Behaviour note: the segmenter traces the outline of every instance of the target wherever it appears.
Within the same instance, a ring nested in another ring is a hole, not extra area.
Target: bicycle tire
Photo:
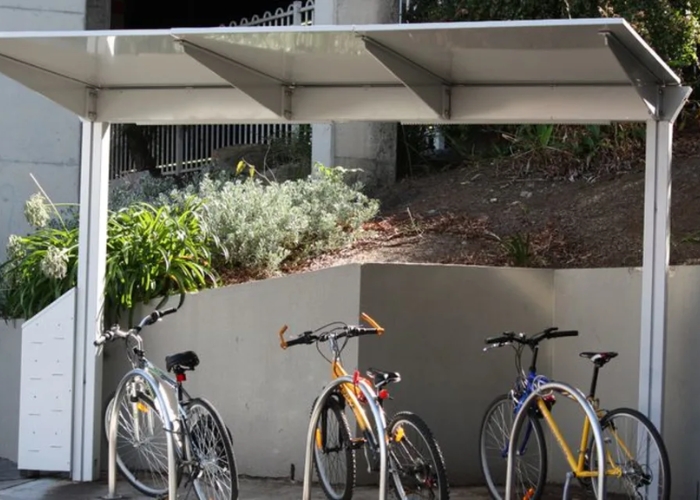
[[[330,397],[319,415],[319,420],[323,419],[324,413],[326,416],[326,423],[329,415],[333,416],[338,424],[339,437],[340,445],[344,451],[346,463],[345,468],[345,486],[343,490],[339,492],[334,490],[333,485],[329,484],[329,480],[324,469],[320,464],[316,442],[313,443],[314,452],[313,457],[314,466],[320,484],[325,496],[330,500],[352,500],[356,478],[356,459],[351,437],[350,427],[345,414],[340,404],[334,399]],[[312,407],[312,413],[317,401],[316,399]],[[314,428],[318,430],[319,421]]]
[[[482,419],[479,440],[479,453],[481,469],[491,498],[495,500],[502,500],[505,495],[505,489],[507,462],[507,456],[502,456],[502,485],[497,485],[498,479],[493,477],[495,472],[487,463],[487,434],[489,423],[495,416],[498,409],[503,405],[507,405],[503,412],[510,420],[506,426],[508,434],[510,433],[515,416],[514,411],[514,406],[511,396],[506,393],[495,398],[488,407]],[[523,425],[522,430],[529,424],[535,437],[535,443],[539,451],[537,479],[528,489],[534,486],[534,490],[529,493],[530,500],[538,500],[543,495],[546,484],[547,472],[547,450],[544,432],[540,423],[536,416],[529,414],[527,423]],[[513,467],[516,477],[514,481],[516,485],[523,484],[523,480],[517,475],[521,472],[521,467]],[[518,491],[515,497],[522,498],[527,495],[526,491]],[[504,449],[510,436],[505,436],[504,441],[500,444]],[[530,444],[530,438],[526,444]]]
[[[390,437],[390,448],[392,455],[397,448],[395,433],[407,423],[416,430],[427,446],[433,462],[435,466],[435,474],[437,482],[437,496],[431,496],[439,500],[447,500],[449,497],[449,485],[444,458],[441,450],[432,432],[424,420],[414,413],[405,411],[397,413],[393,416],[387,426],[387,430]],[[423,469],[419,473],[414,473],[411,482],[415,484],[418,476],[418,485],[427,481],[422,478]],[[412,498],[409,493],[409,498]]]
[[[661,500],[669,500],[671,489],[671,476],[670,463],[665,445],[659,432],[650,420],[643,414],[635,409],[627,408],[617,408],[606,413],[600,421],[601,428],[604,432],[613,425],[615,418],[623,415],[637,420],[647,431],[659,450],[660,468],[664,478],[661,494],[655,497]],[[587,449],[587,453],[588,457],[594,457],[595,441],[592,436]],[[595,490],[597,483],[594,478],[589,484],[589,488]],[[605,491],[610,494],[609,487],[608,485]],[[629,468],[628,463],[625,468]]]
[[[117,468],[123,477],[137,490],[145,495],[156,498],[164,496],[168,494],[168,487],[167,482],[162,488],[152,487],[138,480],[136,472],[132,472],[120,455],[119,450],[119,446],[117,446],[117,451],[116,462]],[[116,396],[116,389],[110,396],[103,412],[103,419],[107,444],[109,443],[109,422],[110,410]],[[152,398],[145,394],[139,392],[138,399],[149,407],[154,413],[160,417],[160,414],[156,408]],[[164,432],[166,439],[173,440],[172,445],[175,449],[177,461],[178,453],[177,447],[171,433]],[[177,484],[180,484],[182,476],[180,468],[177,466]]]
[[[225,458],[229,471],[231,483],[231,490],[230,495],[225,493],[221,496],[215,496],[216,500],[237,500],[239,495],[239,487],[236,462],[233,450],[233,443],[231,434],[220,415],[213,405],[205,399],[201,398],[194,398],[189,400],[185,408],[188,425],[188,429],[190,440],[192,440],[193,427],[190,423],[190,414],[198,407],[202,408],[208,413],[212,423],[218,433],[219,439],[217,443],[215,443],[217,455],[221,458]],[[195,492],[201,500],[209,500],[210,496],[201,494],[202,487],[200,478],[193,478]],[[191,459],[196,460],[194,456]]]

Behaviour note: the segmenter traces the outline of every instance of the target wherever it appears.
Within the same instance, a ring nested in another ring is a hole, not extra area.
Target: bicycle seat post
[[[594,366],[591,384],[589,395],[589,397],[592,401],[595,397],[595,394],[597,386],[598,377],[600,368],[599,364],[595,363]]]

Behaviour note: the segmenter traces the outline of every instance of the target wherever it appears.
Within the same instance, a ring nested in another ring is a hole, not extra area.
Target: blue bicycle
[[[667,451],[658,431],[645,415],[632,408],[618,408],[611,410],[602,409],[596,394],[599,371],[619,354],[615,351],[593,352],[580,352],[580,356],[594,364],[590,390],[586,398],[590,402],[598,417],[606,446],[604,470],[607,484],[606,498],[655,499],[670,500],[671,474]],[[482,423],[480,442],[482,468],[491,496],[500,500],[504,494],[510,433],[515,416],[530,394],[549,380],[537,373],[536,364],[540,341],[548,339],[578,336],[577,331],[559,331],[553,327],[529,338],[522,334],[506,333],[498,337],[487,339],[485,350],[510,344],[515,349],[518,374],[514,388],[508,394],[498,397],[489,407]],[[574,452],[566,442],[550,411],[556,400],[553,393],[540,394],[536,405],[529,408],[524,432],[517,436],[515,464],[515,497],[519,500],[540,500],[545,486],[547,470],[547,457],[541,419],[547,423],[565,457],[571,472],[583,488],[597,497],[597,482],[590,479],[598,477],[598,467],[590,422],[585,418],[578,452]],[[521,355],[527,346],[533,352],[532,361],[526,373],[522,368]]]
[[[508,345],[514,348],[517,377],[513,388],[506,394],[498,396],[489,406],[482,421],[480,436],[480,458],[482,471],[492,498],[500,500],[504,497],[510,432],[517,412],[530,394],[538,387],[549,382],[545,376],[538,374],[536,366],[540,342],[547,339],[578,336],[578,331],[560,331],[556,328],[550,328],[529,338],[521,333],[506,332],[499,336],[486,339],[487,346],[484,351]],[[544,431],[540,422],[542,415],[534,406],[529,412],[522,439],[517,448],[517,455],[514,462],[515,480],[515,498],[529,500],[533,500],[541,497],[546,482],[547,468],[547,457]],[[522,355],[526,347],[532,351],[531,363],[527,371],[523,370]],[[550,409],[556,400],[554,394],[545,394],[542,399]]]

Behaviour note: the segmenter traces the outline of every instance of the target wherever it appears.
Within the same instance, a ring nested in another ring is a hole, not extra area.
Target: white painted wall
[[[79,169],[80,125],[77,118],[57,105],[7,78],[0,76],[0,182],[0,263],[5,257],[5,247],[10,234],[26,234],[30,228],[26,225],[23,214],[24,201],[37,190],[28,173],[33,173],[54,202],[78,202]],[[85,28],[85,0],[0,0],[0,30],[8,31],[81,30]]]

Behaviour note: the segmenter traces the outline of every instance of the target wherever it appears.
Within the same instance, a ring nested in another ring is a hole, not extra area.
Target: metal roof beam
[[[176,41],[181,44],[186,54],[199,63],[223,79],[255,101],[278,116],[287,119],[292,119],[292,85],[270,76],[208,49],[199,46],[185,39],[175,37]]]
[[[54,102],[81,117],[91,120],[95,120],[94,94],[98,90],[87,83],[65,75],[0,53],[0,73],[43,95]]]
[[[600,31],[607,46],[626,74],[640,97],[647,107],[651,116],[655,120],[674,121],[690,94],[691,88],[675,85],[671,85],[644,64],[612,33],[608,31]]]
[[[402,55],[367,36],[361,36],[367,51],[413,93],[435,112],[438,118],[449,120],[451,115],[451,85],[440,77]]]

